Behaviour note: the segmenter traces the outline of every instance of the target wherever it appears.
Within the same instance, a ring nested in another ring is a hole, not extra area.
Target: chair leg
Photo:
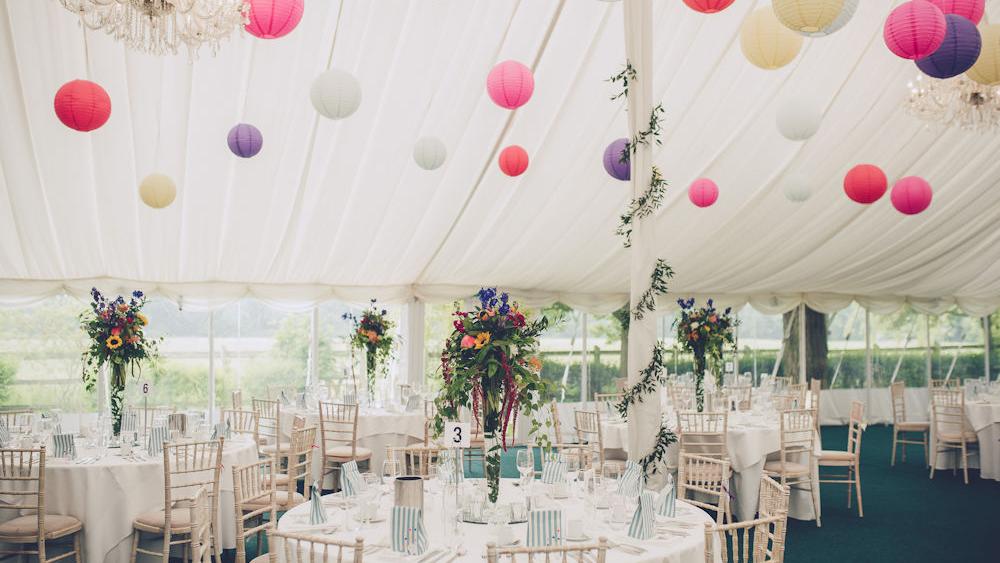
[[[934,478],[935,469],[938,459],[939,452],[936,447],[933,458],[930,458],[934,460],[930,464],[930,474],[929,478],[932,479]]]
[[[968,472],[968,455],[966,443],[963,439],[961,448],[962,462],[963,471],[964,479],[964,484],[969,485]]]
[[[858,507],[859,517],[863,517],[862,493],[861,490],[860,467],[860,461],[854,467],[854,476],[853,480],[857,496],[857,503]]]
[[[929,432],[923,432],[923,445],[925,456],[925,464],[928,465],[930,464],[929,457]]]
[[[847,508],[851,508],[853,490],[852,492],[852,483],[850,480],[850,470],[848,470],[847,485]]]
[[[130,563],[136,563],[137,555],[137,550],[139,542],[139,537],[140,533],[139,530],[133,530],[132,537],[132,544],[130,558]]]
[[[74,540],[73,540],[75,559],[76,563],[82,563],[82,556],[81,543],[80,539],[81,533],[77,531],[74,535]]]
[[[810,478],[810,490],[812,499],[815,519],[817,527],[821,527],[821,517],[819,507],[819,493],[818,482],[814,479]]]
[[[894,425],[893,432],[893,441],[891,457],[891,466],[895,466],[896,451],[897,449],[898,431]]]

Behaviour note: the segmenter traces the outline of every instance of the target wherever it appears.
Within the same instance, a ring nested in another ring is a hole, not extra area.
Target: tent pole
[[[589,374],[588,341],[588,313],[584,312],[582,315],[582,335],[581,342],[582,352],[581,356],[580,385],[580,398],[581,402],[586,402],[589,392]]]
[[[415,298],[407,302],[404,314],[405,325],[404,340],[403,344],[406,351],[404,358],[406,379],[407,383],[418,388],[422,386],[425,368],[425,316],[426,312],[425,303]]]
[[[799,379],[799,383],[806,383],[807,379],[806,352],[806,306],[804,302],[799,304],[798,319],[798,333]]]
[[[215,404],[216,384],[214,342],[214,311],[209,312],[208,349],[209,362],[208,367],[208,393],[209,397],[208,412],[208,420],[215,422]]]
[[[982,318],[984,337],[984,371],[987,382],[990,380],[990,359],[991,337],[990,317],[987,315]]]
[[[306,388],[309,388],[317,383],[319,339],[318,333],[319,315],[318,306],[314,306],[311,311],[310,326],[310,337],[307,372]]]
[[[870,310],[866,306],[865,311],[865,387],[869,389],[872,387],[873,381],[873,366],[872,349],[871,326]]]
[[[933,362],[931,341],[930,324],[930,315],[925,313],[925,328],[926,350],[926,377],[925,386],[930,387],[932,376],[932,366]]]

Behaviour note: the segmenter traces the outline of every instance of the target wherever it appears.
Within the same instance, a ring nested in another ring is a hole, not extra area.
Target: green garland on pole
[[[619,226],[615,233],[624,238],[623,246],[628,249],[631,245],[632,224],[637,220],[649,216],[660,207],[667,190],[668,185],[657,166],[653,166],[650,184],[647,190],[640,196],[631,200],[625,213],[621,215]]]
[[[647,312],[651,312],[655,310],[656,300],[656,296],[666,294],[669,289],[667,284],[667,280],[673,277],[673,269],[662,259],[658,259],[651,274],[650,286],[641,296],[632,313],[632,317],[636,320],[642,320]]]

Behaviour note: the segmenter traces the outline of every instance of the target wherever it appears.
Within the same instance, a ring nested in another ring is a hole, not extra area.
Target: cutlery
[[[450,563],[454,562],[457,558],[466,554],[466,550],[464,546],[459,546],[454,554],[446,561],[443,563]]]

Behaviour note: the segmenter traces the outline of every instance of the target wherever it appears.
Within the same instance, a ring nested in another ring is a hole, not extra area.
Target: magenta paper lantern
[[[709,14],[720,12],[730,6],[735,0],[683,0],[687,6],[694,10],[702,13]]]
[[[110,116],[111,110],[111,100],[106,91],[99,85],[93,82],[85,80],[74,80],[64,84],[57,92],[54,99],[54,110],[59,120],[68,127],[75,130],[85,132],[91,131],[100,127],[106,123]]]
[[[295,29],[302,17],[304,9],[304,0],[249,0],[249,20],[245,27],[246,31],[259,38],[266,39],[273,39],[283,37]]]
[[[983,16],[985,7],[985,0],[928,0],[938,7],[945,15],[954,14],[965,18],[978,25]]]
[[[935,52],[943,43],[946,31],[946,21],[944,15],[938,7],[926,0],[912,0],[897,7],[889,15],[884,25],[883,36],[886,45],[893,53],[902,58],[914,60],[923,58]]]
[[[908,215],[919,214],[928,208],[932,199],[932,190],[930,184],[921,177],[909,176],[900,179],[894,184],[890,196],[892,204],[899,212]]]
[[[531,70],[522,63],[512,60],[507,60],[496,65],[490,72],[487,79],[487,90],[490,97],[496,104],[506,109],[515,109],[527,103],[532,95],[534,87],[534,80]]]
[[[630,181],[630,160],[628,152],[628,139],[624,138],[619,138],[608,145],[604,152],[603,159],[603,165],[608,174],[617,180],[626,181]]]
[[[846,175],[843,181],[844,191],[851,200],[863,204],[870,204],[881,198],[887,190],[887,178],[884,172],[877,166],[870,164],[859,164],[852,168]]]
[[[230,129],[227,140],[230,150],[236,155],[242,158],[249,158],[258,154],[262,147],[263,139],[260,130],[251,124],[243,123],[239,123]]]
[[[527,169],[529,162],[528,154],[523,147],[516,145],[512,145],[505,148],[500,154],[498,160],[499,166],[503,173],[509,176],[514,177],[521,175]]]
[[[719,193],[718,187],[714,181],[706,178],[699,178],[692,183],[688,189],[688,195],[691,202],[698,207],[704,208],[712,205],[717,201]]]
[[[933,53],[927,57],[916,61],[916,66],[923,72],[932,77],[942,79],[954,77],[965,72],[975,64],[979,57],[982,45],[980,32],[972,22],[961,16],[953,14],[946,15],[947,27],[945,38],[941,46]]]

